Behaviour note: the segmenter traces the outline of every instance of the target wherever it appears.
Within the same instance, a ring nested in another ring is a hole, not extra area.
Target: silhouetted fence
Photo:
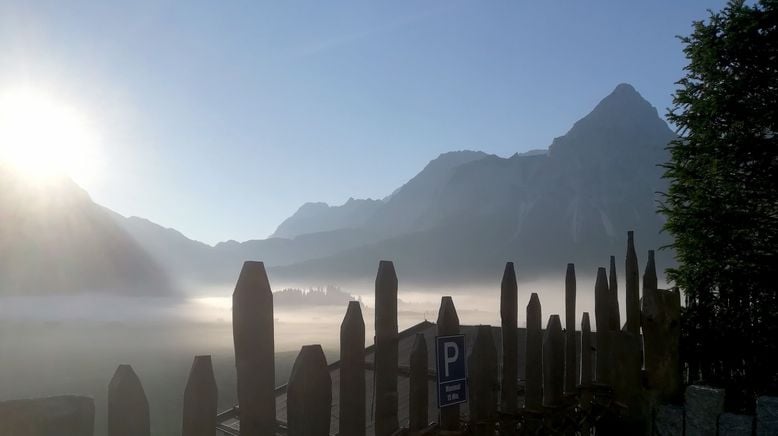
[[[406,368],[400,366],[397,302],[398,281],[392,262],[381,260],[375,282],[375,345],[368,348],[374,359],[366,361],[365,326],[359,302],[349,303],[341,328],[340,362],[328,366],[320,345],[306,345],[300,350],[286,387],[274,388],[273,294],[262,262],[245,262],[233,294],[233,325],[239,406],[216,417],[216,386],[209,356],[196,356],[185,391],[182,430],[184,436],[213,435],[215,428],[224,434],[248,436],[287,434],[292,436],[338,434],[345,436],[363,436],[368,430],[378,436],[436,434],[516,435],[521,434],[673,434],[677,430],[688,435],[717,431],[723,400],[723,392],[694,387],[686,392],[687,409],[664,404],[681,401],[682,380],[678,357],[680,305],[679,291],[658,289],[653,250],[649,251],[642,282],[642,298],[633,234],[629,231],[626,258],[626,320],[622,326],[620,319],[615,258],[611,256],[609,273],[604,267],[597,270],[594,299],[596,332],[591,332],[590,313],[583,312],[580,332],[575,331],[576,278],[574,264],[568,264],[565,279],[565,332],[559,314],[549,315],[544,331],[540,298],[533,292],[526,308],[526,327],[523,347],[519,346],[517,282],[513,263],[506,264],[501,284],[501,331],[487,326],[478,326],[467,357],[469,403],[465,409],[457,405],[441,408],[436,416],[429,416],[430,384],[436,374],[430,368],[428,343],[423,333],[414,334]],[[144,436],[149,434],[149,407],[141,384],[130,366],[121,364],[110,384],[108,414],[109,436]],[[462,330],[452,297],[442,297],[435,330],[438,336],[456,335]],[[778,423],[765,418],[760,430],[770,434]],[[397,383],[401,376],[409,379],[402,398]],[[408,416],[401,421],[397,406],[403,401]],[[276,411],[285,406],[286,421],[278,421]],[[287,402],[279,407],[277,393],[285,393]],[[523,378],[519,378],[519,361],[524,360]],[[494,332],[499,332],[501,340],[495,341]],[[373,383],[365,371],[374,373]],[[776,409],[765,409],[766,417]]]

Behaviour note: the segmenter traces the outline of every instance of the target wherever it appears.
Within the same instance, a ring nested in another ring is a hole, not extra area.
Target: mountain
[[[271,238],[244,242],[228,241],[212,247],[190,241],[173,229],[164,229],[144,220],[120,218],[121,226],[152,254],[157,261],[178,276],[223,283],[235,280],[244,259],[264,260],[275,281],[315,285],[371,278],[380,259],[392,259],[403,279],[417,282],[458,283],[498,278],[505,261],[517,261],[524,277],[561,272],[567,262],[575,262],[582,273],[593,272],[595,267],[606,264],[609,255],[623,255],[627,230],[635,230],[639,250],[659,248],[670,241],[660,230],[663,218],[656,213],[657,192],[665,189],[660,165],[669,158],[664,146],[675,136],[653,107],[630,85],[620,84],[564,135],[554,139],[547,149],[515,154],[505,158],[476,151],[460,151],[442,154],[423,168],[417,175],[382,200],[350,200],[341,206],[330,206],[323,203],[307,203],[278,227]],[[658,267],[671,263],[671,252],[657,252]]]
[[[131,236],[134,241],[145,249],[155,262],[160,265],[174,277],[178,286],[188,292],[198,285],[220,285],[235,280],[244,261],[248,259],[261,259],[268,266],[280,266],[328,256],[379,239],[374,235],[363,229],[341,229],[301,235],[291,239],[275,237],[261,240],[251,240],[243,242],[231,241],[222,242],[212,246],[188,238],[176,230],[164,227],[145,219],[137,217],[125,217],[114,212],[108,211],[118,225]]]
[[[412,203],[387,201],[365,225],[366,229],[386,229],[394,218],[397,222],[389,238],[328,257],[275,268],[275,275],[283,279],[306,278],[329,281],[344,277],[370,277],[379,259],[393,259],[405,278],[416,281],[459,281],[498,277],[503,261],[516,260],[523,270],[539,274],[563,269],[566,262],[574,262],[583,270],[606,264],[608,254],[623,254],[627,230],[635,230],[639,249],[659,248],[670,241],[660,232],[662,217],[656,213],[656,192],[664,189],[661,165],[668,157],[665,147],[674,135],[652,106],[630,85],[621,84],[563,136],[555,139],[547,152],[507,157],[486,156],[454,166],[435,189],[419,194]],[[671,261],[669,253],[659,252],[658,262],[666,264]]]
[[[188,283],[201,283],[211,281],[212,277],[222,275],[217,272],[222,264],[222,260],[211,246],[198,241],[191,240],[173,228],[166,228],[143,218],[137,217],[125,217],[107,209],[104,209],[113,219],[133,240],[136,244],[144,248],[153,261],[178,280],[183,287]]]
[[[347,202],[339,206],[330,206],[323,202],[305,203],[291,216],[282,222],[270,238],[285,238],[290,239],[300,235],[341,229],[362,227],[366,221],[379,207],[383,203],[379,200],[350,198]]]
[[[167,274],[130,235],[119,226],[110,212],[93,202],[85,191],[67,178],[45,183],[32,182],[8,168],[0,166],[0,279],[0,295],[71,294],[85,292],[107,293],[125,295],[165,295],[174,291]]]
[[[244,242],[228,241],[212,246],[189,239],[177,231],[137,217],[126,218],[92,202],[87,193],[69,180],[41,185],[27,183],[7,169],[0,169],[0,294],[44,294],[92,291],[137,295],[163,295],[175,289],[192,290],[194,284],[226,284],[235,280],[245,259],[264,260],[276,283],[289,282],[304,286],[372,278],[379,259],[392,259],[404,281],[442,284],[498,278],[505,260],[517,261],[524,278],[562,271],[566,262],[575,262],[582,274],[606,263],[609,255],[623,255],[627,230],[634,230],[640,251],[667,245],[669,236],[660,233],[663,218],[655,212],[657,193],[665,189],[660,165],[669,158],[665,146],[675,136],[651,105],[631,85],[621,84],[561,137],[555,138],[547,149],[515,154],[505,158],[476,151],[447,152],[430,161],[416,176],[381,200],[350,199],[340,207],[308,202],[278,226],[271,238]],[[671,252],[658,252],[658,267],[671,263]]]
[[[282,222],[272,236],[266,239],[241,242],[233,241],[222,242],[213,247],[187,238],[176,230],[164,227],[142,218],[126,217],[113,213],[116,223],[132,236],[137,243],[144,247],[153,258],[176,278],[183,289],[190,289],[191,284],[221,284],[232,281],[237,275],[244,260],[251,259],[262,259],[268,267],[279,267],[317,259],[322,259],[379,241],[399,231],[399,226],[381,226],[382,219],[374,216],[376,212],[385,210],[385,204],[392,204],[391,214],[403,216],[394,211],[421,211],[427,198],[435,196],[459,165],[488,156],[485,152],[460,151],[443,154],[429,163],[417,176],[382,200],[363,200],[349,199],[344,205],[330,206],[324,203],[307,203],[300,207],[296,213]],[[409,226],[415,221],[408,219]],[[378,223],[367,226],[367,222]]]
[[[413,228],[423,217],[414,214],[424,209],[424,202],[433,197],[447,182],[456,168],[463,164],[490,156],[483,152],[466,150],[444,153],[432,161],[416,176],[382,200],[356,200],[351,198],[342,206],[330,206],[325,203],[307,203],[300,207],[295,214],[283,221],[271,237],[293,238],[300,235],[342,229],[367,227],[384,237],[404,233]]]

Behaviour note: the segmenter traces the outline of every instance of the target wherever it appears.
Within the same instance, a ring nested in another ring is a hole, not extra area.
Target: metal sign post
[[[466,362],[465,339],[464,335],[454,335],[452,336],[442,336],[436,337],[436,359],[437,381],[437,392],[438,408],[444,407],[466,402],[467,398]]]

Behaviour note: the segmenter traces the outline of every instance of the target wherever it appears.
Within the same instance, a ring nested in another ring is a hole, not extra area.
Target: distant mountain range
[[[339,206],[308,202],[280,224],[269,239],[242,242],[228,241],[212,247],[189,239],[173,229],[167,229],[140,218],[127,218],[103,209],[101,216],[110,218],[122,232],[113,231],[111,245],[124,246],[135,259],[135,279],[143,289],[155,288],[144,282],[164,280],[163,271],[184,289],[191,283],[222,283],[235,281],[244,259],[264,260],[274,281],[316,285],[372,278],[380,259],[394,259],[398,274],[406,282],[447,284],[498,279],[506,260],[516,261],[524,278],[563,271],[566,262],[575,262],[581,272],[607,263],[609,254],[624,255],[627,230],[635,230],[639,249],[662,247],[670,241],[660,230],[663,216],[656,214],[657,192],[665,189],[660,164],[667,160],[666,144],[675,136],[651,105],[631,85],[621,84],[563,136],[555,139],[547,150],[537,150],[504,158],[477,151],[448,152],[431,161],[418,175],[383,199],[351,199]],[[670,253],[659,253],[659,266],[670,263]],[[74,237],[100,239],[102,234],[85,233]],[[17,257],[26,250],[19,247],[7,256]],[[24,259],[35,260],[35,256],[25,252]]]
[[[96,292],[126,295],[163,295],[174,293],[174,285],[168,274],[117,221],[115,214],[92,202],[87,193],[67,178],[43,184],[24,182],[13,170],[0,166],[0,295],[71,294],[81,292]]]

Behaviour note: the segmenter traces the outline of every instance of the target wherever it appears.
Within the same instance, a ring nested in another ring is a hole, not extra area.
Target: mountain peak
[[[438,162],[444,162],[447,164],[453,162],[469,162],[469,161],[488,156],[486,152],[465,149],[465,150],[450,151],[439,154],[436,158],[428,163],[431,164]]]
[[[672,138],[673,133],[664,120],[660,118],[657,109],[648,102],[631,84],[621,83],[609,94],[598,103],[591,112],[576,122],[570,130],[562,137],[556,138],[551,145],[551,154],[556,154],[584,146],[606,149],[632,144],[636,146],[648,143],[652,144],[665,143]]]
[[[607,96],[601,100],[586,118],[596,114],[601,114],[600,116],[614,117],[626,111],[629,115],[654,118],[658,118],[658,112],[632,85],[625,83],[621,83]]]
[[[618,84],[612,93],[618,93],[616,92],[625,93],[630,93],[640,95],[631,84],[624,82],[619,84]]]

